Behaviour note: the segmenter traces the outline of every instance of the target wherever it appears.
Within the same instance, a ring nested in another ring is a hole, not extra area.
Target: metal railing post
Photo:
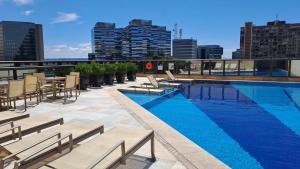
[[[188,75],[192,74],[191,73],[191,61],[188,61],[188,66],[189,64],[188,69]]]
[[[240,76],[240,70],[241,60],[238,60],[238,76]]]
[[[256,69],[255,71],[256,67],[256,60],[253,60],[253,76],[256,76]]]
[[[288,77],[291,77],[291,68],[292,64],[291,66],[292,60],[290,58],[288,61]]]
[[[209,60],[209,75],[211,75],[211,60]]]
[[[203,73],[204,65],[203,60],[201,60],[201,75],[203,75]]]
[[[222,64],[224,64],[222,66],[223,76],[225,76],[225,67],[226,61],[224,59]]]

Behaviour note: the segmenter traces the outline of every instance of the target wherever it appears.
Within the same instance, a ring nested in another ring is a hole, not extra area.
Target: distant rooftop
[[[138,19],[134,19],[130,21],[129,24],[131,26],[151,26],[152,24],[152,20],[148,20]]]
[[[115,23],[101,22],[97,22],[95,25],[95,27],[100,28],[115,28],[116,27]]]

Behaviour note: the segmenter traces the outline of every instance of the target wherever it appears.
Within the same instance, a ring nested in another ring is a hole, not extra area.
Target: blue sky
[[[245,21],[251,21],[258,25],[264,24],[268,21],[275,20],[277,14],[280,19],[291,23],[300,22],[300,14],[299,10],[300,4],[299,0],[217,0],[75,0],[0,0],[0,20],[6,20],[29,21],[43,24],[44,28],[44,34],[45,54],[46,58],[73,57],[87,57],[87,54],[90,50],[91,29],[97,21],[115,22],[119,28],[127,25],[129,20],[134,18],[151,19],[155,25],[167,26],[167,29],[172,30],[176,22],[183,31],[183,37],[188,38],[192,37],[197,39],[199,45],[210,44],[218,44],[224,46],[224,57],[231,57],[231,52],[239,47],[239,30]]]

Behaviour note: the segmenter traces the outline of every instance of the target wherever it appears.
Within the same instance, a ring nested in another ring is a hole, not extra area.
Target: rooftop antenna
[[[177,39],[178,37],[178,24],[176,23],[175,22],[173,31],[174,37],[172,38]]]
[[[179,39],[182,39],[183,30],[181,29],[179,29]]]

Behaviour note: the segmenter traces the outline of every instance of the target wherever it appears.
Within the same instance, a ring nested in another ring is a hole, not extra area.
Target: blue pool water
[[[237,169],[258,169],[262,168],[271,169],[300,169],[300,84],[278,83],[238,82],[220,82],[216,83],[208,82],[201,82],[191,85],[183,84],[184,88],[180,90],[162,96],[154,95],[124,93],[130,98],[144,107],[198,145],[202,147],[232,168]]]

